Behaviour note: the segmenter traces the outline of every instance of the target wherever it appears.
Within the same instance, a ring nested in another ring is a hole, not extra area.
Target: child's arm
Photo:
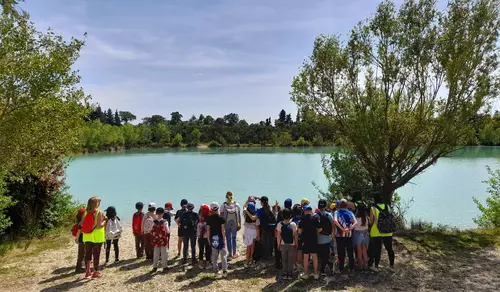
[[[332,230],[331,237],[332,241],[335,241],[335,224],[333,219],[333,215],[332,217],[332,221],[331,222],[332,228],[331,226]]]
[[[296,225],[295,224],[294,233],[294,244],[295,248],[298,248],[298,229]]]
[[[352,222],[353,224],[351,225],[350,230],[352,231],[358,223],[356,218],[354,215],[352,218]]]
[[[141,224],[141,234],[144,234],[145,221],[146,217],[146,213],[144,214],[143,215],[143,216]]]
[[[338,221],[338,220],[337,216],[334,216],[334,222],[336,226],[340,229],[344,229],[340,224]]]

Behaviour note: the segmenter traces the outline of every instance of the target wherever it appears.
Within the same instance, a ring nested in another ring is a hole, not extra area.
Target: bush
[[[481,213],[481,215],[473,219],[476,224],[481,227],[486,228],[500,228],[500,168],[494,171],[487,165],[487,169],[490,176],[489,180],[483,182],[488,184],[489,186],[487,190],[490,195],[486,200],[486,205],[483,205],[479,200],[474,197],[473,200],[476,204]]]
[[[305,140],[304,137],[299,137],[295,143],[296,146],[301,147],[311,146],[311,143],[310,142]]]
[[[220,143],[219,143],[216,141],[213,140],[209,142],[208,147],[221,147]]]
[[[181,134],[179,133],[177,133],[174,137],[171,144],[172,147],[181,147],[182,145],[183,139]]]

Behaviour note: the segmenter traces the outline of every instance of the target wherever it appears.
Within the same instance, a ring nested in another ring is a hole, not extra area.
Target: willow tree
[[[499,11],[500,5],[499,0],[451,0],[445,11],[439,11],[434,0],[406,1],[397,9],[393,2],[387,1],[381,3],[373,16],[354,27],[344,42],[340,36],[320,36],[315,41],[312,54],[293,81],[291,93],[292,99],[302,108],[312,108],[319,115],[335,122],[336,134],[341,144],[350,154],[355,155],[373,187],[382,192],[384,200],[389,200],[393,192],[435,163],[439,158],[451,153],[458,147],[466,143],[471,133],[471,118],[480,111],[487,109],[489,102],[499,93],[498,58]]]

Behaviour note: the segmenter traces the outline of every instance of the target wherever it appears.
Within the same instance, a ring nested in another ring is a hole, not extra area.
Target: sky
[[[250,122],[257,122],[270,117],[277,118],[280,110],[284,109],[295,117],[296,108],[289,95],[292,79],[299,71],[300,65],[310,55],[315,37],[321,34],[337,34],[346,35],[352,27],[375,12],[379,1],[357,0],[344,1],[334,0],[275,0],[271,1],[253,0],[240,1],[232,0],[184,0],[180,1],[150,0],[28,0],[20,6],[30,14],[38,29],[43,31],[50,27],[67,38],[73,37],[80,38],[87,32],[86,45],[82,50],[81,56],[74,67],[79,70],[82,78],[81,85],[94,103],[99,103],[102,107],[130,111],[139,118],[159,114],[169,118],[171,112],[179,111],[187,121],[191,115],[208,114],[217,117],[230,113],[235,113]]]

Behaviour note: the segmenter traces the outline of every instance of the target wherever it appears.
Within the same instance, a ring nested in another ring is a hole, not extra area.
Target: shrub
[[[487,165],[487,169],[490,176],[489,180],[483,182],[489,185],[487,192],[491,195],[486,200],[486,205],[483,205],[479,200],[474,197],[473,200],[476,204],[481,213],[481,215],[473,219],[476,224],[481,227],[486,228],[500,228],[500,168],[494,171]]]
[[[219,147],[221,146],[220,143],[219,143],[216,141],[213,140],[209,142],[208,147]]]
[[[295,143],[296,146],[301,147],[311,146],[311,143],[310,142],[305,140],[303,136],[299,137]]]
[[[181,147],[182,145],[183,139],[181,134],[179,133],[177,133],[174,137],[171,144],[172,147]]]

